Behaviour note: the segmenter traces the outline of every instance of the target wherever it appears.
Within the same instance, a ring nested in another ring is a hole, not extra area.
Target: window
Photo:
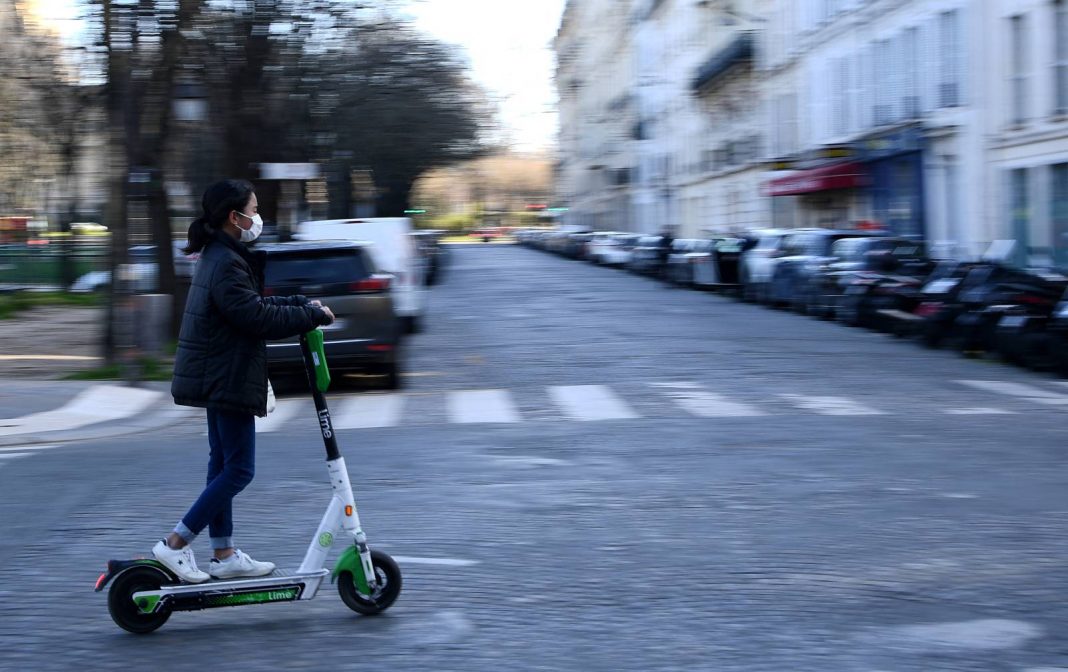
[[[1059,267],[1064,267],[1068,262],[1068,163],[1061,163],[1051,166],[1051,220],[1052,228],[1051,232],[1054,263]]]
[[[959,18],[959,10],[952,10],[941,14],[939,18],[940,56],[939,89],[939,107],[953,107],[961,104],[959,82],[961,70],[960,66],[962,43],[960,39]]]
[[[903,36],[903,55],[904,59],[903,68],[904,85],[903,89],[902,106],[903,116],[907,119],[912,119],[918,117],[920,113],[919,82],[917,63],[917,56],[919,47],[918,30],[914,27],[906,30]]]
[[[1068,0],[1054,0],[1054,114],[1068,114]]]
[[[1029,244],[1030,214],[1030,207],[1028,189],[1028,168],[1011,170],[1009,175],[1010,201],[1010,219],[1012,223],[1012,235],[1017,242],[1016,253],[1018,262],[1025,261]]]
[[[892,87],[885,85],[891,79],[892,67],[890,55],[890,43],[887,39],[876,43],[875,48],[874,81],[877,83],[875,87],[875,103],[873,112],[874,122],[876,126],[888,124],[891,119],[890,92]]]
[[[1028,108],[1027,102],[1026,59],[1026,27],[1024,15],[1017,15],[1010,18],[1010,121],[1014,124],[1021,124],[1026,120]]]
[[[850,99],[846,96],[849,92],[849,61],[844,58],[839,58],[835,64],[834,94],[834,136],[840,136],[845,135],[850,127],[849,110]]]

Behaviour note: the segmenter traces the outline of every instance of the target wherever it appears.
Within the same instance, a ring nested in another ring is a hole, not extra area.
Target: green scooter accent
[[[342,552],[337,561],[331,577],[331,582],[334,583],[339,574],[346,571],[350,572],[354,578],[358,591],[365,595],[371,595],[371,590],[363,570],[363,566],[356,546],[350,546]]]
[[[324,335],[321,329],[315,329],[306,333],[307,340],[310,350],[315,370],[316,382],[316,386],[320,392],[326,392],[331,382],[331,378],[327,363],[324,346]]]

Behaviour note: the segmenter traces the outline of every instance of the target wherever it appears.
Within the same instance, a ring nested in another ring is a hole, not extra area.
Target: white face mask
[[[248,229],[241,229],[240,240],[243,242],[251,242],[258,238],[262,231],[263,226],[263,222],[261,217],[258,213],[251,217],[249,217],[243,213],[238,212],[239,215],[251,220],[252,226]]]

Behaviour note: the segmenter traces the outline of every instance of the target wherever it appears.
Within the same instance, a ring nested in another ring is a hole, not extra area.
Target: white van
[[[420,331],[427,311],[427,292],[425,282],[425,264],[411,235],[413,227],[409,218],[393,217],[389,218],[369,218],[310,221],[299,224],[293,238],[300,240],[332,240],[365,241],[372,243],[370,250],[378,271],[395,275],[392,287],[395,310],[408,334]]]

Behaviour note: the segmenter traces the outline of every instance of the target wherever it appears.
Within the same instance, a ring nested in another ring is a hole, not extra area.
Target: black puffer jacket
[[[196,265],[181,324],[171,391],[176,404],[248,413],[266,416],[267,384],[266,339],[274,340],[287,338],[311,330],[327,321],[326,313],[302,296],[261,297],[266,253],[254,253],[225,232],[217,232],[205,247]]]

